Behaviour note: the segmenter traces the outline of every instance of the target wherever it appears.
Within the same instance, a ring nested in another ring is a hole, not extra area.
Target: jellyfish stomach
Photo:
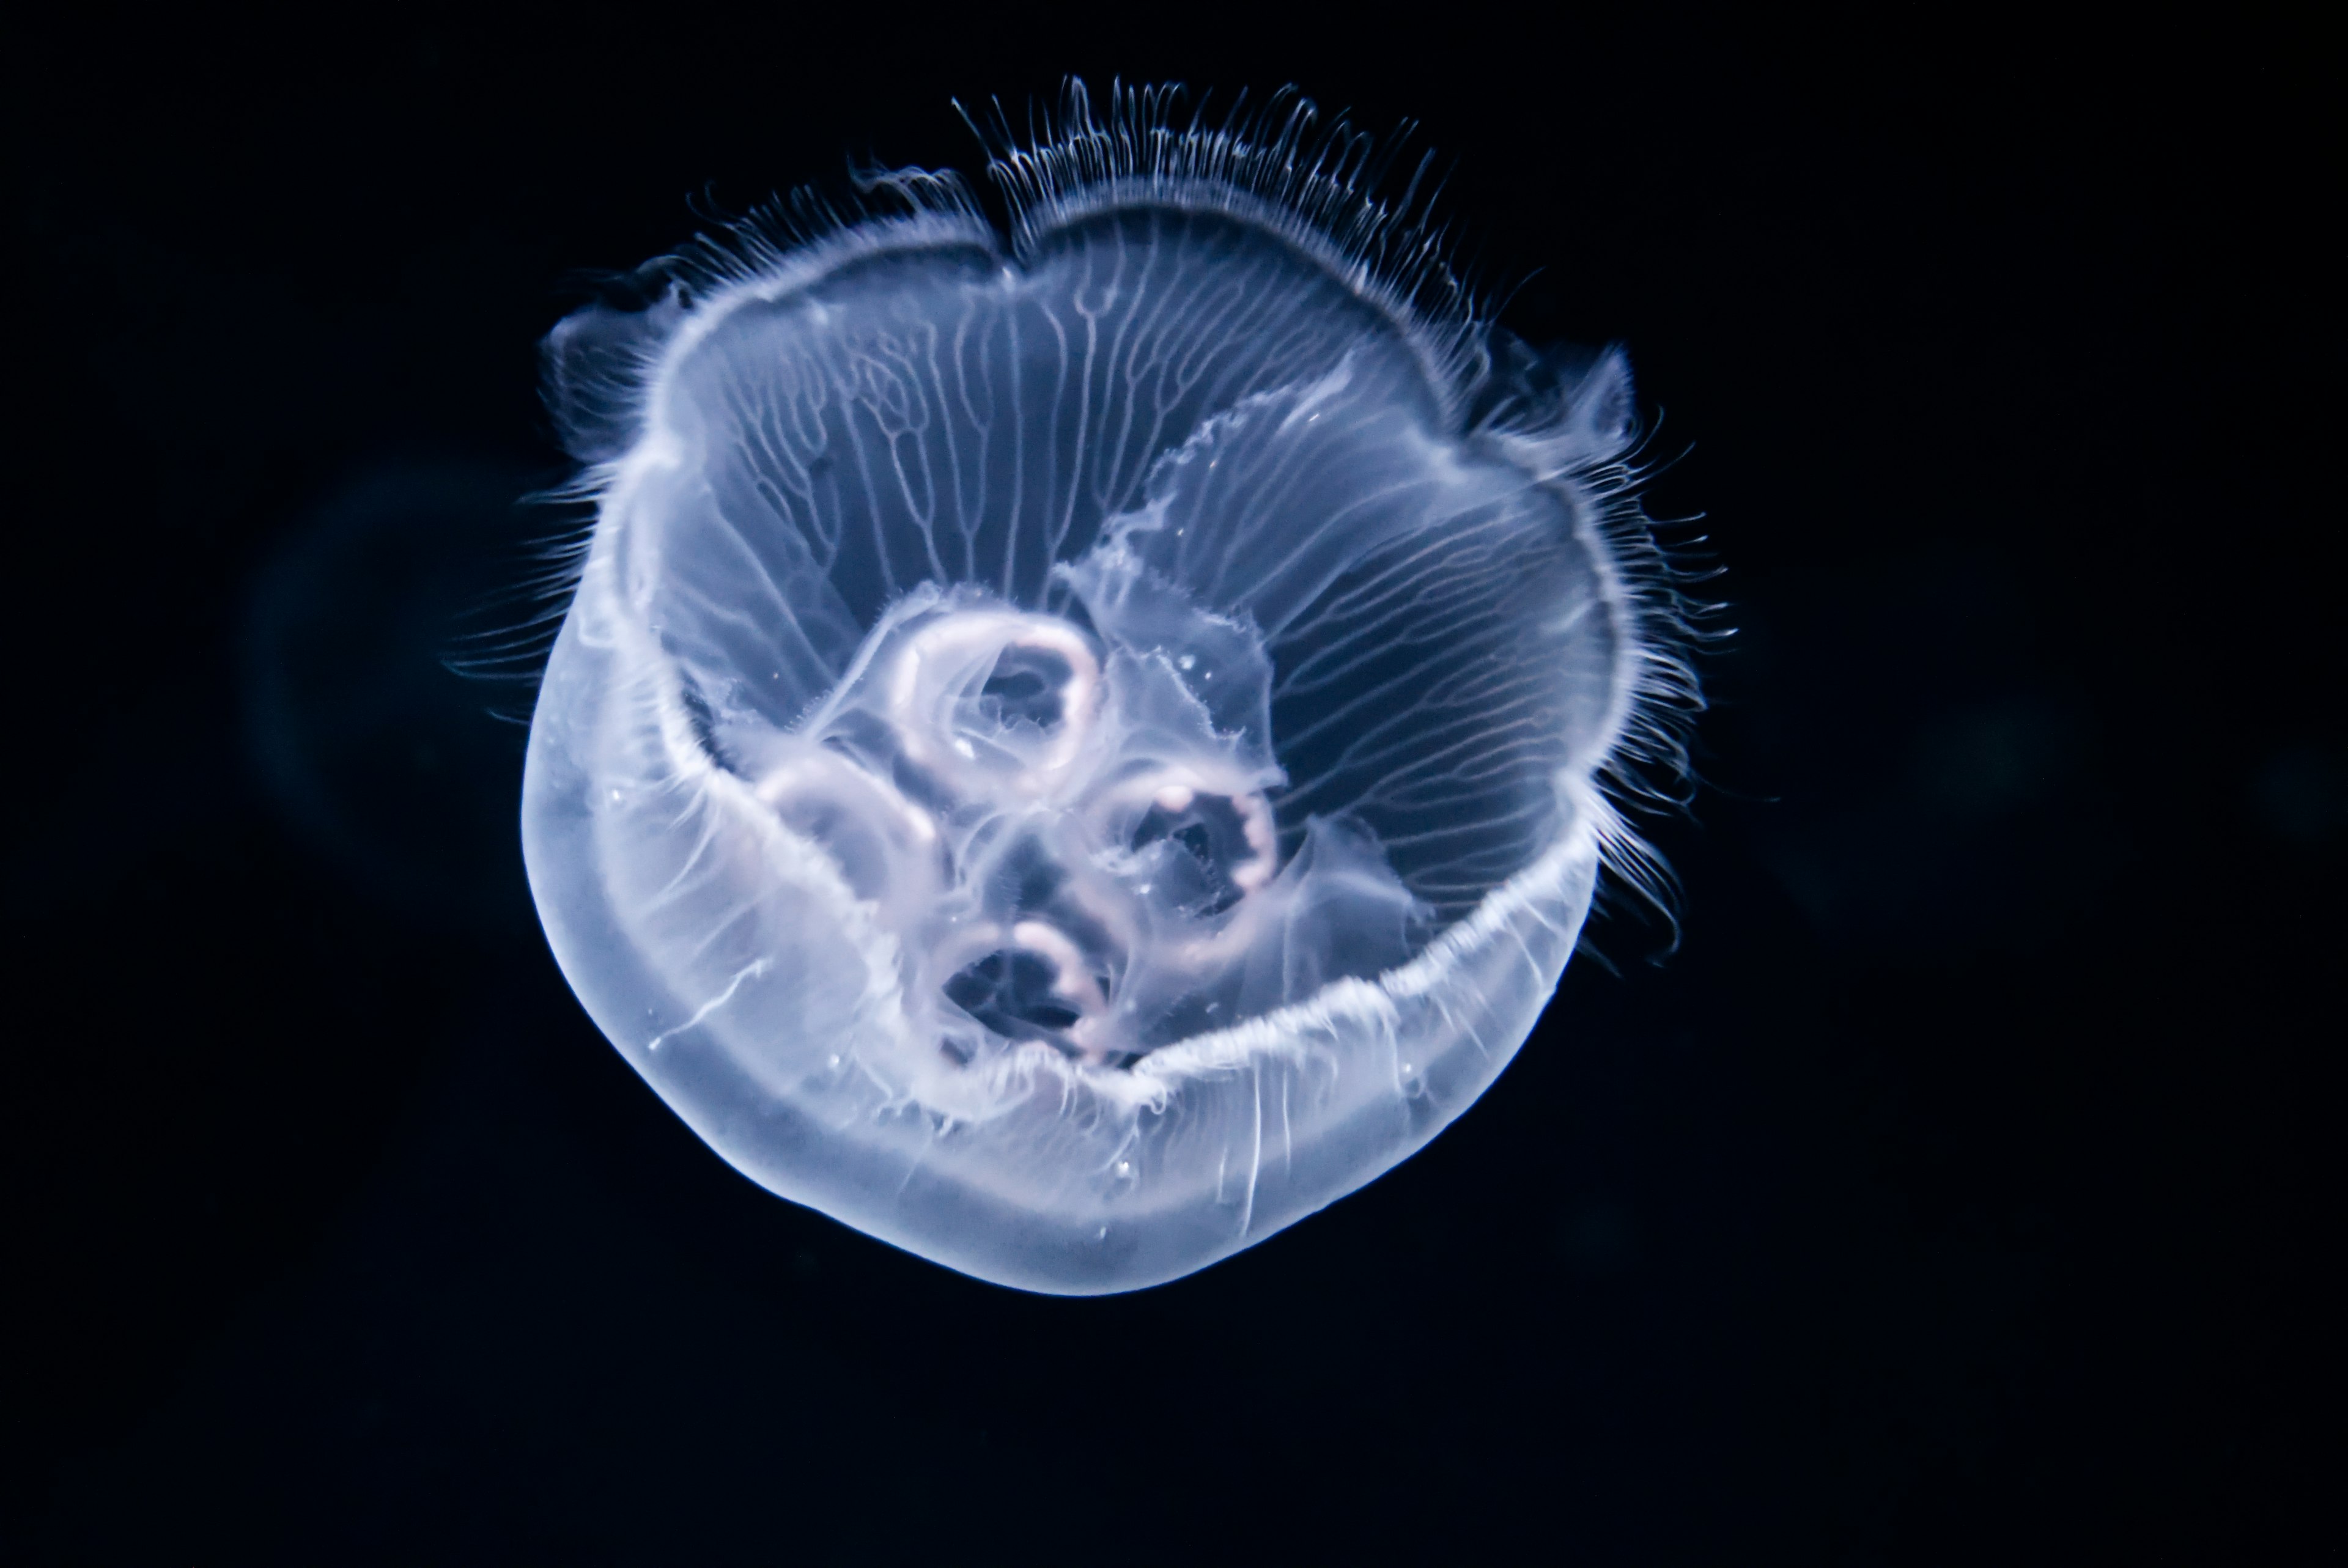
[[[1039,1045],[1086,1066],[1127,1067],[1159,1045],[1238,1017],[1251,960],[1292,889],[1282,889],[1276,821],[1268,793],[1282,776],[1241,737],[1218,733],[1204,706],[1183,687],[1179,652],[1110,646],[1071,619],[1022,610],[968,589],[913,596],[873,631],[850,678],[757,779],[756,798],[834,859],[844,880],[896,944],[907,1013],[956,1066]]]

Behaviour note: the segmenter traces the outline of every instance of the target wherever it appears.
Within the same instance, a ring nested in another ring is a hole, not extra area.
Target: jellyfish
[[[497,942],[523,938],[534,924],[513,866],[510,809],[517,764],[507,729],[478,700],[479,692],[443,664],[493,593],[535,475],[502,463],[424,452],[386,454],[356,467],[294,525],[254,575],[242,636],[246,737],[254,769],[285,821],[367,896],[429,926]]]
[[[594,507],[528,740],[522,823],[530,884],[554,956],[593,1020],[656,1092],[718,1155],[774,1193],[953,1270],[1031,1292],[1100,1295],[1171,1281],[1249,1246],[1368,1183],[1423,1146],[1490,1086],[1528,1037],[1575,948],[1602,869],[1642,863],[1616,802],[1645,766],[1681,757],[1672,724],[1694,701],[1669,571],[1632,493],[1638,428],[1624,356],[1534,351],[1482,314],[1428,232],[1416,186],[1393,198],[1374,142],[1291,98],[1261,114],[1178,120],[1170,91],[1120,89],[1099,113],[1076,87],[1038,132],[983,129],[1003,226],[959,176],[911,169],[873,179],[854,218],[770,208],[624,281],[547,340],[549,396]]]

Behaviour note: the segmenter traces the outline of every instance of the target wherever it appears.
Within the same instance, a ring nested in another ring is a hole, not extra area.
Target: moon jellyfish
[[[554,954],[593,1020],[656,1091],[717,1153],[771,1191],[953,1269],[1035,1292],[1101,1294],[1175,1279],[1261,1240],[1404,1161],[1486,1091],[1529,1035],[1576,944],[1604,859],[1638,852],[1604,793],[1639,758],[1672,764],[1669,713],[1692,702],[1668,579],[1629,488],[1633,401],[1622,357],[1540,354],[1481,319],[1404,200],[1384,204],[1365,139],[1314,130],[1311,109],[1182,129],[1161,95],[1126,93],[1100,118],[1074,91],[1059,126],[1029,143],[997,135],[988,170],[1011,217],[1006,235],[957,178],[911,170],[876,182],[891,210],[796,236],[770,211],[635,276],[632,297],[582,309],[549,338],[550,397],[597,507],[576,588],[544,673],[528,750],[522,828],[531,886]]]
[[[532,921],[511,861],[511,784],[516,763],[509,728],[482,709],[477,692],[442,664],[463,635],[465,616],[492,594],[534,476],[500,464],[425,454],[387,456],[358,468],[303,518],[257,572],[244,619],[245,731],[255,768],[287,822],[370,895],[428,925],[500,941],[527,934]]]

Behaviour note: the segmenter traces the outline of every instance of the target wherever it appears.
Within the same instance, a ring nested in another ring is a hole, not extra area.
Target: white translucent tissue
[[[1255,1243],[1401,1162],[1483,1092],[1525,1040],[1572,951],[1615,821],[1600,791],[1663,661],[1624,556],[1645,540],[1620,491],[1632,405],[1619,356],[1563,370],[1460,313],[1429,311],[1370,260],[1349,187],[1281,177],[1238,132],[1148,139],[1088,125],[999,166],[1019,221],[1007,246],[948,180],[905,179],[915,210],[787,249],[747,229],[637,307],[582,311],[550,340],[553,398],[600,506],[575,594],[546,671],[530,736],[523,823],[531,887],[557,958],[595,1021],[660,1094],[724,1157],[772,1191],[954,1269],[1032,1290],[1096,1294],[1167,1281]]]

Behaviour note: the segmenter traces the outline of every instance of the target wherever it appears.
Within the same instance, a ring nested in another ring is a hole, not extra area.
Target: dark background
[[[2291,471],[2332,450],[2336,317],[2316,309],[2317,219],[2340,189],[2311,37],[1838,22],[1722,29],[1694,17],[1272,15],[850,15],[853,37],[774,6],[757,23],[672,11],[358,19],[162,35],[122,21],[22,38],[8,55],[11,422],[6,1300],[0,1553],[17,1562],[1350,1561],[2277,1562],[2317,1483],[2310,1261],[2336,1240],[2310,1194],[2337,1032],[2348,772],[2337,685],[2336,505],[2297,498]],[[1528,337],[1627,344],[1673,466],[1652,503],[1706,537],[1736,635],[1711,655],[1694,813],[1649,825],[1684,877],[1683,940],[1630,911],[1611,919],[1502,1082],[1423,1155],[1318,1217],[1200,1276],[1114,1300],[1042,1300],[966,1281],[761,1194],[702,1147],[596,1035],[546,956],[522,888],[513,822],[527,681],[459,680],[439,660],[520,620],[556,514],[512,503],[564,471],[535,399],[535,343],[596,269],[624,269],[782,186],[843,188],[846,159],[975,167],[949,97],[1050,95],[1063,74],[1303,88],[1378,129],[1415,116],[1445,159],[1462,252]]]

